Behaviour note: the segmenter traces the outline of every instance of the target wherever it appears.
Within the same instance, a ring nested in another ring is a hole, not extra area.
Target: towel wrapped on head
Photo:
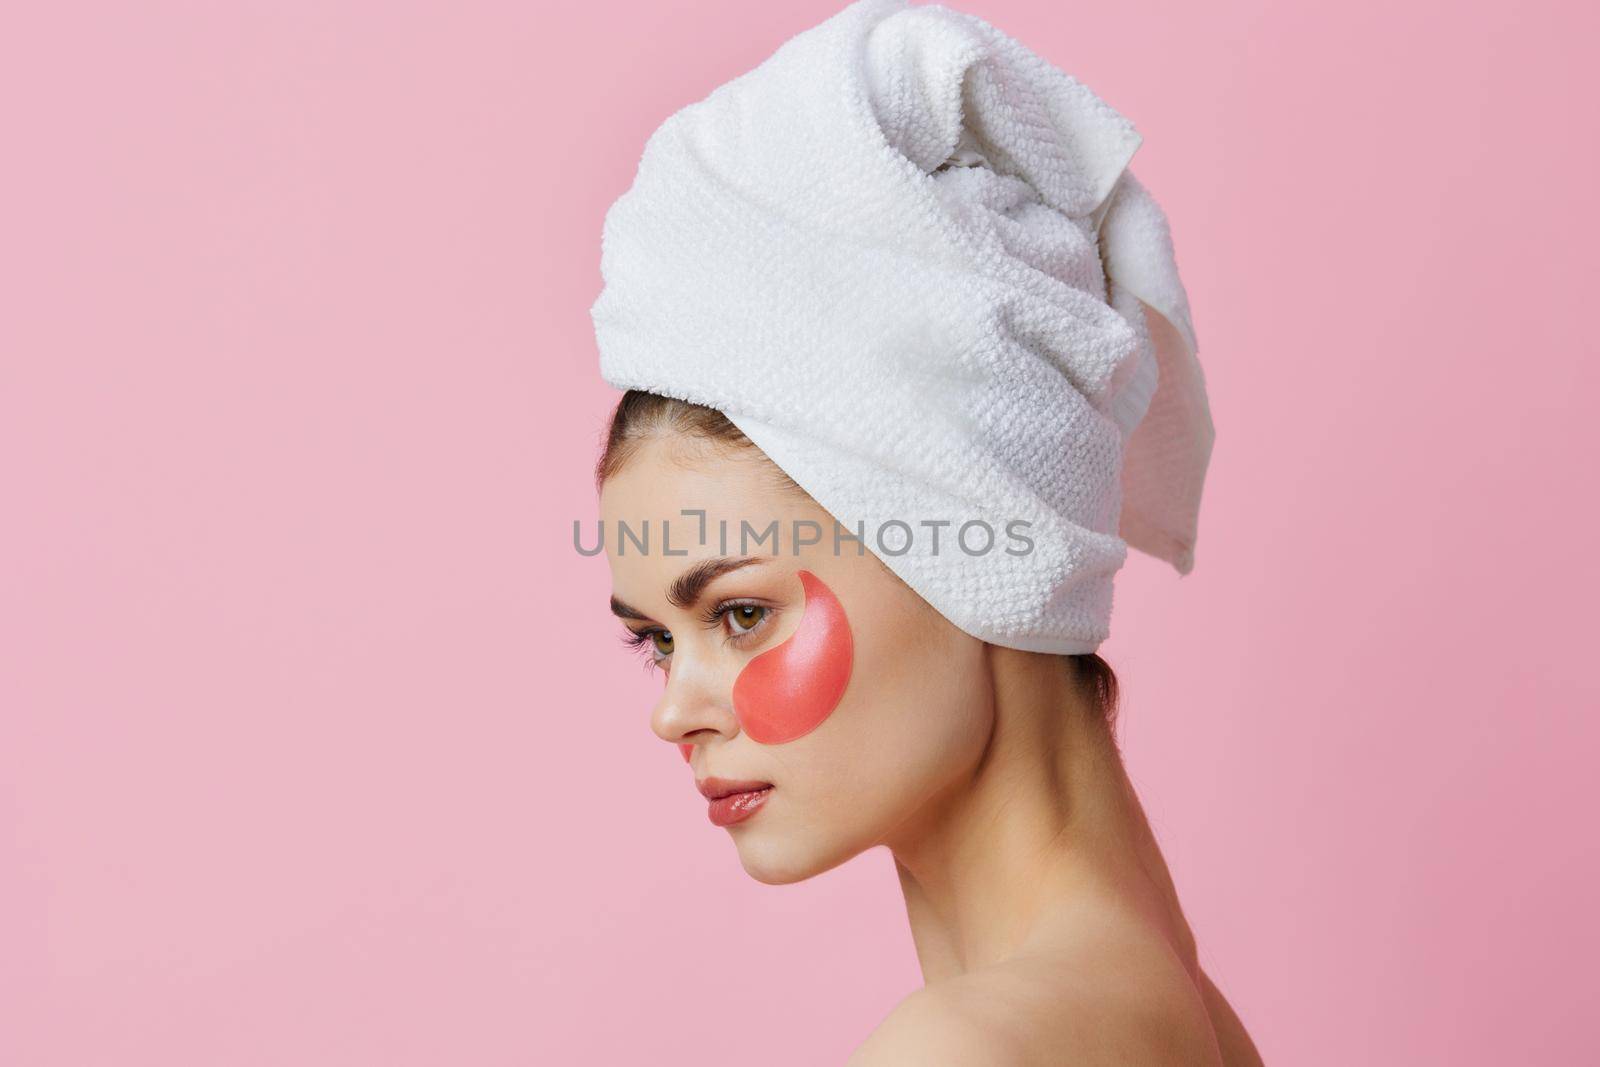
[[[912,588],[961,630],[997,645],[1059,654],[1092,652],[1108,634],[1114,576],[1131,545],[1189,572],[1213,430],[1187,302],[1164,213],[1127,167],[1142,139],[1131,123],[1084,86],[983,21],[938,5],[911,7],[906,0],[859,0],[784,44],[762,64],[667,118],[647,142],[632,187],[609,208],[602,233],[602,291],[591,309],[604,379],[618,388],[646,390],[719,408],[771,459]]]

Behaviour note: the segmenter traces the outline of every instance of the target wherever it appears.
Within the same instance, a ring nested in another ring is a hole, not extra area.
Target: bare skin
[[[885,840],[894,856],[926,985],[901,1003],[849,1060],[852,1067],[910,1064],[1190,1064],[1259,1065],[1262,1061],[1234,1011],[1198,965],[1194,937],[1182,913],[1173,884],[1108,730],[1051,657],[988,645],[995,683],[995,727],[975,773]]]
[[[1260,1059],[1230,1006],[1198,966],[1195,940],[1108,727],[1061,657],[998,647],[964,634],[931,608],[873,555],[836,554],[821,546],[742,560],[681,596],[683,578],[738,553],[719,545],[690,542],[675,526],[673,553],[622,551],[608,538],[614,611],[665,677],[650,726],[664,741],[688,747],[691,774],[773,783],[771,794],[755,818],[725,827],[748,874],[771,885],[804,880],[882,844],[895,861],[926,986],[905,999],[854,1053],[851,1067],[1067,1064],[1256,1065]],[[667,437],[647,442],[601,489],[601,513],[608,526],[697,509],[710,529],[809,519],[831,529],[831,517],[807,496],[779,488],[766,458]],[[854,635],[855,665],[845,695],[828,720],[802,738],[760,745],[741,729],[731,698],[734,681],[751,658],[789,637],[804,613],[799,568],[820,576],[842,603]],[[719,607],[740,601],[760,608],[720,615]]]

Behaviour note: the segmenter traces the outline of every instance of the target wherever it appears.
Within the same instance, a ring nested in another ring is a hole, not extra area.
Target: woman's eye
[[[671,655],[674,648],[674,640],[672,635],[669,631],[657,630],[650,635],[655,652],[663,658]]]
[[[727,613],[734,631],[738,633],[748,632],[756,627],[763,619],[768,609],[758,605],[738,605],[729,609]]]

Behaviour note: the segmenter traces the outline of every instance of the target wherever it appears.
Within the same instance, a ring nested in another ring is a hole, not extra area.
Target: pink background
[[[595,515],[587,471],[612,392],[599,381],[590,322],[603,210],[627,185],[651,129],[838,8],[834,3],[38,4],[10,12],[0,43],[0,489],[0,1061],[11,1065],[836,1063],[919,978],[888,855],[877,850],[803,886],[754,884],[646,717],[655,687],[615,641],[604,561],[574,555],[570,524]],[[1124,746],[1212,971],[1274,1064],[1593,1063],[1597,885],[1596,395],[1593,6],[1575,3],[1063,4],[962,2],[1089,84],[1147,136],[1134,166],[1171,215],[1220,428],[1192,577],[1136,556],[1122,575],[1108,656],[1125,681]]]

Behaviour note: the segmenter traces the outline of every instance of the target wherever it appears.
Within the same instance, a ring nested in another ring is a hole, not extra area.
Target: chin
[[[758,882],[770,885],[792,884],[815,876],[840,865],[859,853],[859,849],[829,847],[817,842],[803,843],[783,840],[780,836],[748,832],[735,838],[740,861],[747,874]]]

